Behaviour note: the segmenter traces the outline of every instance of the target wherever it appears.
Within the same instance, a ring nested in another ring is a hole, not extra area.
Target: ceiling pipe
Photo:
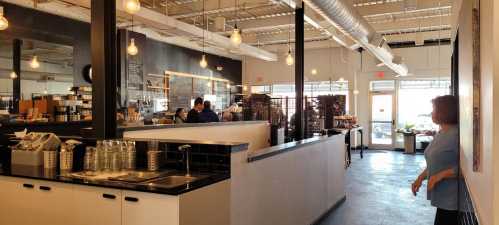
[[[397,74],[401,76],[408,76],[408,69],[406,65],[402,63],[398,64],[392,61],[395,57],[390,48],[383,37],[375,31],[373,27],[360,15],[348,1],[344,0],[305,0],[305,3],[321,15],[329,22],[358,43],[359,45],[367,50]]]

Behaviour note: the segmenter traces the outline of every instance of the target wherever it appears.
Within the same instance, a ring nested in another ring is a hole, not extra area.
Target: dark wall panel
[[[0,5],[4,6],[5,17],[9,18],[9,29],[2,31],[2,35],[7,35],[13,38],[23,39],[24,38],[66,45],[70,45],[74,47],[74,75],[75,73],[74,82],[75,86],[89,86],[90,84],[84,81],[81,75],[84,66],[90,64],[91,59],[90,52],[90,24],[42,12],[27,8],[20,7],[9,3],[1,2]]]
[[[199,66],[199,60],[201,59],[202,53],[197,51],[176,46],[161,42],[151,39],[147,39],[145,61],[145,74],[163,74],[165,70],[210,76],[222,78],[230,80],[235,84],[240,84],[242,80],[242,65],[240,61],[218,56],[207,54],[207,59],[209,64],[208,68],[204,69]],[[221,64],[224,68],[221,72],[216,70],[217,64]]]

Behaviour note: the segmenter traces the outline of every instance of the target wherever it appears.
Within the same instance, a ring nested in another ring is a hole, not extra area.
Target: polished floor
[[[322,220],[318,225],[432,225],[434,220],[435,210],[426,199],[426,183],[421,189],[417,197],[413,196],[410,189],[411,183],[425,166],[424,155],[407,155],[400,152],[372,150],[364,155],[364,159],[361,160],[359,154],[352,154],[353,162],[347,172],[347,197],[346,201]]]

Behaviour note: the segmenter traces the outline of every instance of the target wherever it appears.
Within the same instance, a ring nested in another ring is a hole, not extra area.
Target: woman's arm
[[[458,170],[455,168],[451,168],[439,172],[436,174],[430,177],[429,181],[428,182],[428,190],[430,190],[430,191],[434,188],[436,184],[445,179],[447,179],[457,177],[456,171]]]
[[[412,183],[411,188],[414,195],[415,197],[417,193],[422,185],[422,182],[427,178],[428,172],[426,168],[420,173],[420,174],[416,180]]]

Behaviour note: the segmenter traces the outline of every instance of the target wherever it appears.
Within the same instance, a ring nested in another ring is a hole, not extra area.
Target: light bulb
[[[134,14],[141,10],[141,5],[139,0],[124,0],[123,3],[125,11],[130,14]]]
[[[199,65],[203,68],[206,68],[208,65],[208,61],[207,63],[206,56],[204,55],[202,55],[202,58],[200,62],[199,61]]]
[[[238,47],[242,42],[242,38],[240,32],[240,30],[236,27],[238,26],[236,26],[233,31],[230,37],[231,43],[236,47]]]
[[[286,63],[289,67],[290,66],[294,64],[294,59],[291,53],[291,51],[289,51],[286,58]]]
[[[127,53],[130,55],[134,56],[138,54],[138,49],[136,45],[135,44],[134,38],[131,38],[130,41],[130,43],[128,47],[127,48]]]
[[[223,66],[219,65],[216,67],[217,71],[222,71],[223,70]]]
[[[48,94],[48,90],[46,88],[43,92],[44,94]]]
[[[31,62],[30,63],[30,67],[34,69],[36,69],[40,67],[40,65],[38,61],[37,56],[34,56]]]
[[[227,89],[230,89],[231,87],[232,86],[228,83],[226,86]]]
[[[0,6],[0,30],[4,30],[8,28],[9,24],[8,20],[4,17],[3,8],[4,7]]]
[[[316,75],[318,73],[317,69],[312,69],[311,72],[312,75]]]
[[[207,84],[207,87],[211,87],[212,86],[212,82],[210,80]]]
[[[354,90],[353,93],[354,95],[358,95],[360,93],[359,90]]]
[[[249,88],[245,85],[243,85],[243,91],[247,91],[248,89]]]
[[[17,75],[13,70],[10,74],[10,78],[12,79],[16,79],[17,77]]]
[[[345,79],[342,77],[341,76],[338,80],[338,82],[345,82]]]

